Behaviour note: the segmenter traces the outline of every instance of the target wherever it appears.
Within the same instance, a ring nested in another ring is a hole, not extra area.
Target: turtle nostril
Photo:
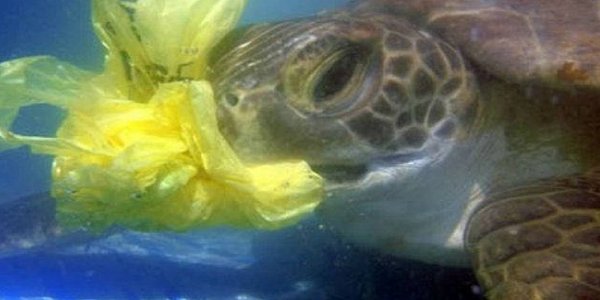
[[[232,107],[236,106],[239,102],[239,97],[236,95],[232,93],[227,93],[224,95],[224,99],[226,103]]]

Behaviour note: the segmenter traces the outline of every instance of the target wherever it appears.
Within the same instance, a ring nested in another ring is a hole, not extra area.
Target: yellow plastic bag
[[[159,83],[187,79],[204,79],[209,51],[224,35],[234,27],[242,12],[246,2],[245,0],[150,0],[124,1],[116,0],[93,0],[93,22],[97,33],[108,50],[106,71],[117,83],[117,88],[130,99],[138,101],[147,101],[155,91]]]
[[[136,1],[98,0],[93,2],[94,24],[108,50],[106,71],[102,74],[94,75],[48,57],[25,58],[0,64],[0,150],[28,144],[34,152],[54,155],[52,194],[56,198],[59,221],[69,227],[85,226],[98,231],[116,224],[139,230],[184,230],[204,226],[221,225],[273,229],[292,224],[311,211],[323,197],[322,179],[304,162],[276,162],[267,165],[249,166],[240,161],[218,130],[216,108],[210,83],[203,80],[208,52],[223,35],[233,28],[245,4],[243,0],[140,0]],[[8,131],[20,108],[35,103],[51,104],[69,111],[55,138],[23,136]]]

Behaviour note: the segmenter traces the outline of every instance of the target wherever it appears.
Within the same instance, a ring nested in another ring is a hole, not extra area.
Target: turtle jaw
[[[369,167],[366,165],[311,165],[311,168],[317,173],[325,179],[328,188],[331,188],[331,186],[349,186],[359,181],[365,177],[369,171]]]
[[[402,185],[405,179],[418,176],[422,170],[434,166],[443,162],[454,149],[455,145],[454,142],[438,141],[436,142],[430,142],[421,150],[408,153],[396,154],[379,157],[373,157],[368,161],[360,164],[348,165],[323,164],[311,165],[311,167],[327,181],[327,189],[332,192],[339,191],[346,192],[372,186],[391,184]]]
[[[330,189],[347,189],[361,182],[370,181],[374,173],[383,172],[388,172],[401,169],[414,170],[416,166],[422,164],[427,161],[436,156],[429,151],[424,150],[416,152],[403,154],[390,155],[381,157],[373,157],[368,161],[352,164],[333,164],[329,163],[311,164],[311,168],[325,179]]]
[[[407,153],[394,154],[377,157],[371,157],[370,160],[356,164],[330,164],[326,163],[318,164],[311,164],[311,167],[318,173],[326,179],[332,189],[346,189],[358,184],[366,182],[373,184],[381,178],[377,173],[395,174],[399,172],[405,175],[418,172],[420,168],[443,160],[446,156],[453,148],[453,143],[445,142],[436,141],[427,143],[421,150]]]

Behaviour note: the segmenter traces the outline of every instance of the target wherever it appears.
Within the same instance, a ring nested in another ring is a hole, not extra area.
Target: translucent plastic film
[[[59,221],[64,225],[101,230],[116,224],[139,230],[180,230],[213,225],[227,225],[272,229],[292,224],[315,207],[322,198],[322,179],[303,161],[289,161],[253,166],[243,164],[218,130],[215,101],[210,83],[204,80],[207,53],[235,24],[246,2],[239,0],[183,0],[177,1],[155,0],[124,1],[112,0],[93,1],[94,23],[108,51],[105,73],[94,75],[48,57],[25,58],[0,64],[0,150],[28,144],[34,152],[54,155],[52,195],[56,198]],[[11,125],[20,108],[37,103],[45,103],[64,108],[68,113],[55,137],[23,136],[10,132]]]

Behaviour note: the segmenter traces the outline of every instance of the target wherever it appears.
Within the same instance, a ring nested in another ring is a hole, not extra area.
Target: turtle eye
[[[328,56],[320,63],[308,77],[306,83],[307,99],[314,113],[322,115],[335,115],[347,111],[356,105],[361,100],[359,96],[369,75],[369,66],[373,64],[372,55],[372,51],[368,46],[357,44],[353,44],[339,49]]]
[[[337,58],[332,64],[325,69],[317,79],[314,85],[313,96],[313,101],[318,104],[330,101],[344,92],[344,90],[348,88],[351,81],[357,70],[362,59],[361,54],[357,51],[348,51],[341,56]]]
[[[284,85],[290,104],[300,112],[309,115],[330,116],[345,112],[356,104],[364,82],[369,75],[370,68],[374,63],[372,47],[335,37],[335,39],[322,39],[301,49],[288,61],[284,74]]]

